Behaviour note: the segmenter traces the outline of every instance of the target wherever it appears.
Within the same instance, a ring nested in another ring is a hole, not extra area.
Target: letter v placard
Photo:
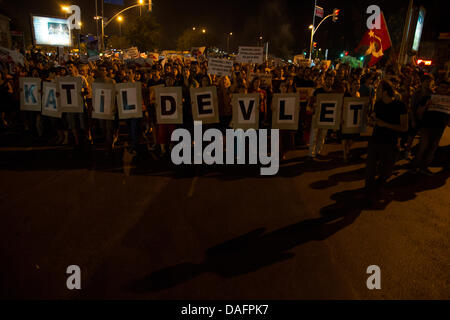
[[[245,130],[250,128],[255,129],[259,128],[259,93],[254,93],[250,94],[232,94],[233,120],[233,129],[241,129]]]

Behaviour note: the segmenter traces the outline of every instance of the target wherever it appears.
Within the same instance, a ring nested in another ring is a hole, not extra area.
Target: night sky
[[[214,43],[223,48],[226,46],[227,33],[232,32],[231,47],[235,48],[239,45],[256,45],[260,35],[269,42],[269,52],[284,56],[296,54],[309,47],[310,34],[308,27],[312,22],[313,0],[302,1],[296,0],[228,0],[224,1],[206,0],[153,0],[153,13],[162,27],[163,42],[160,49],[176,49],[176,38],[185,30],[194,26],[205,27],[215,38]],[[400,41],[403,24],[409,0],[394,1],[390,0],[363,0],[359,1],[319,0],[317,4],[325,9],[325,14],[331,13],[334,7],[341,9],[339,22],[326,21],[320,28],[315,37],[319,47],[337,51],[355,49],[365,30],[365,21],[368,16],[365,12],[368,5],[375,4],[380,6],[386,17],[393,41]],[[83,24],[83,33],[96,33],[93,17],[95,13],[95,0],[42,0],[38,1],[22,0],[0,0],[0,11],[13,19],[13,29],[29,28],[30,23],[29,14],[36,14],[62,16],[60,4],[76,4],[80,6]],[[446,12],[441,0],[423,1],[415,0],[415,5],[421,4],[426,7],[427,12],[423,34],[423,40],[435,40],[439,32],[448,32],[446,21]],[[124,7],[105,4],[105,16],[110,17]],[[125,21],[129,21],[139,15],[139,7],[124,14]],[[113,22],[106,30],[106,34],[118,34],[117,24]],[[137,0],[125,0],[126,5],[136,4]],[[97,1],[101,8],[101,0]]]

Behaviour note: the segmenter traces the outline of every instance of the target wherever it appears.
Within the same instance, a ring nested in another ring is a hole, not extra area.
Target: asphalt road
[[[176,168],[147,156],[131,162],[129,153],[119,154],[114,161],[104,159],[101,150],[79,155],[64,147],[0,146],[0,297],[39,299],[275,299],[449,299],[450,242],[449,158],[450,130],[446,130],[433,166],[434,176],[420,176],[407,173],[405,160],[398,162],[395,174],[389,182],[383,202],[370,210],[364,209],[361,189],[364,183],[365,151],[366,141],[355,144],[351,163],[342,162],[338,144],[326,144],[328,156],[311,162],[306,159],[306,150],[291,151],[276,177],[260,177],[258,167],[198,167]],[[66,269],[70,264],[81,267],[81,290],[68,290]],[[368,290],[366,268],[375,264],[381,269],[381,290]]]

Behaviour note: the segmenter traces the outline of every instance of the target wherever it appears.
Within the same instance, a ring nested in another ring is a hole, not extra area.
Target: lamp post
[[[230,42],[230,38],[233,34],[234,33],[230,32],[227,37],[227,53],[229,53]]]
[[[117,20],[119,24],[119,36],[122,37],[121,26],[123,21],[123,17],[122,16],[118,16]]]
[[[101,28],[102,35],[101,38],[101,48],[104,49],[104,39],[105,35],[104,30],[113,20],[124,12],[128,10],[139,6],[141,9],[144,4],[144,0],[139,0],[138,4],[133,5],[124,9],[120,11],[111,18],[109,20],[105,21],[105,19],[103,15],[103,8],[102,11],[102,17],[100,17],[102,21]],[[149,11],[151,11],[151,0],[149,0],[149,4],[148,2],[149,7]],[[103,6],[103,0],[102,2],[102,8]]]

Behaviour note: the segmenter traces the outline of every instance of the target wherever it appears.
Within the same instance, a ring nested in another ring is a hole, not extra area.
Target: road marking
[[[198,180],[198,176],[195,176],[192,180],[191,184],[187,197],[190,198],[193,196],[194,192],[195,186]]]

